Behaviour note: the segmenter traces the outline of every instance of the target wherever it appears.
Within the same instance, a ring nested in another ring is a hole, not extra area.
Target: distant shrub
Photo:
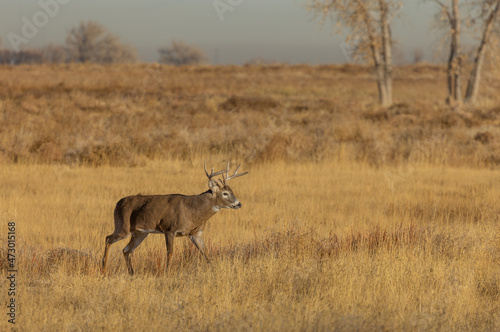
[[[223,110],[230,111],[236,111],[243,108],[246,108],[254,110],[265,110],[277,107],[279,103],[273,99],[269,97],[248,97],[236,96],[232,96],[229,98],[220,105]]]
[[[67,57],[70,62],[93,63],[132,63],[137,61],[137,57],[136,50],[129,45],[123,44],[119,41],[119,37],[113,35],[107,32],[105,28],[96,22],[89,21],[87,22],[81,22],[79,26],[71,29],[66,39],[66,45]]]
[[[199,48],[195,46],[187,44],[181,41],[176,40],[172,40],[171,45],[165,47],[159,48],[160,57],[159,62],[161,63],[173,65],[177,66],[184,65],[193,65],[200,64],[206,62],[207,58],[203,51]]]
[[[41,50],[36,49],[32,49],[16,51],[6,49],[2,49],[0,52],[0,64],[8,64],[12,65],[25,64],[40,64],[46,62],[44,55]]]

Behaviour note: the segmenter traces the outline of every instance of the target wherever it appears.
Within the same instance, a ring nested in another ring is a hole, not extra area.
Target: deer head
[[[240,166],[239,164],[232,176],[229,176],[229,162],[228,160],[226,169],[215,173],[213,167],[209,175],[206,168],[206,161],[204,165],[205,172],[209,180],[208,182],[208,186],[212,194],[215,199],[215,203],[213,209],[216,212],[220,210],[221,208],[238,209],[242,207],[242,205],[236,197],[234,193],[227,183],[230,180],[248,173],[237,174]],[[222,180],[218,179],[211,179],[218,175],[222,175]]]

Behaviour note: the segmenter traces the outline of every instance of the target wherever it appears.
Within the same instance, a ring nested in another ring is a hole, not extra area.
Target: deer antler
[[[220,175],[226,172],[226,170],[224,170],[214,173],[214,168],[211,169],[211,174],[209,175],[206,168],[206,160],[204,163],[204,169],[207,176],[210,181],[211,179],[211,178],[215,176]]]
[[[239,177],[247,174],[248,172],[243,173],[241,174],[237,174],[238,171],[241,165],[240,163],[233,174],[234,175],[229,176],[229,160],[228,160],[226,169],[225,174],[226,172],[226,178],[225,176],[224,182],[228,181],[237,177]]]

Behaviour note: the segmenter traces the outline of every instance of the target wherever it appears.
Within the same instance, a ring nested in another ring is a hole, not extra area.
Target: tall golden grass
[[[293,164],[278,162],[258,164],[248,169],[251,174],[232,184],[244,207],[236,211],[222,211],[209,222],[205,235],[212,264],[207,264],[186,238],[176,238],[172,267],[168,274],[164,274],[165,260],[164,238],[159,235],[150,235],[134,254],[135,277],[128,277],[121,251],[127,240],[113,245],[109,262],[109,274],[103,278],[99,272],[105,237],[113,231],[112,213],[115,202],[123,195],[178,192],[192,194],[204,191],[207,184],[199,159],[194,164],[184,161],[149,162],[145,167],[63,168],[45,165],[3,166],[0,178],[3,185],[1,205],[2,226],[13,220],[17,223],[19,271],[18,296],[18,327],[22,330],[148,330],[152,329],[239,330],[497,330],[500,326],[500,243],[498,217],[500,210],[498,203],[500,175],[494,171],[465,168],[419,167],[394,183],[391,176],[396,169],[388,167],[376,169],[361,165],[330,162]],[[6,289],[7,281],[2,278],[2,290]],[[2,227],[2,240],[7,233]]]
[[[0,105],[3,114],[0,141],[3,160],[0,166],[0,244],[3,258],[7,247],[7,222],[16,221],[18,270],[16,328],[21,331],[86,330],[257,330],[273,331],[334,330],[500,330],[500,240],[497,156],[497,129],[498,97],[485,91],[481,104],[465,113],[449,111],[441,102],[442,69],[433,66],[401,67],[395,88],[400,99],[392,109],[380,109],[372,103],[376,96],[372,82],[364,68],[347,66],[308,67],[304,66],[196,67],[101,66],[2,66]],[[186,238],[176,238],[171,269],[165,274],[165,245],[162,235],[150,235],[132,256],[136,276],[128,276],[121,251],[127,240],[112,245],[106,277],[99,274],[105,236],[113,233],[113,211],[115,202],[125,195],[173,193],[198,194],[207,189],[202,160],[218,169],[227,158],[238,159],[250,173],[231,184],[244,208],[220,212],[210,220],[204,236],[212,263],[207,263]],[[7,305],[7,278],[0,279],[1,303]],[[147,91],[142,90],[144,76],[158,79],[155,84],[148,78]],[[0,324],[1,331],[11,327],[5,315]],[[3,259],[0,268],[5,276],[7,267]]]

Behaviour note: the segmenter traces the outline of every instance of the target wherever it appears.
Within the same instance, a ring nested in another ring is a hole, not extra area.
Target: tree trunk
[[[388,7],[385,0],[379,0],[380,14],[380,27],[382,34],[382,49],[383,71],[383,83],[385,87],[386,97],[384,101],[382,102],[382,106],[391,106],[393,101],[392,100],[392,53],[391,49],[392,43],[388,16]]]
[[[392,41],[390,33],[388,14],[389,9],[385,0],[379,0],[380,22],[376,21],[370,12],[366,4],[361,0],[355,0],[355,3],[359,6],[362,17],[366,23],[368,37],[369,43],[369,47],[374,65],[377,83],[379,102],[383,107],[392,106],[392,58],[391,51]]]
[[[450,53],[448,61],[447,72],[447,87],[448,89],[447,104],[451,103],[453,99],[453,68],[454,54],[455,50],[452,44],[451,46]]]
[[[378,92],[379,102],[383,107],[389,105],[388,100],[387,85],[385,84],[384,73],[384,63],[381,57],[380,46],[377,39],[376,33],[376,26],[373,22],[373,18],[365,6],[360,3],[361,8],[363,8],[363,15],[366,21],[367,27],[367,31],[369,42],[371,55],[374,65],[375,72]]]
[[[370,47],[372,53],[372,57],[374,62],[376,76],[377,84],[379,99],[379,103],[384,107],[390,106],[392,103],[392,96],[389,95],[390,91],[388,89],[385,72],[385,65],[383,62],[379,51],[375,45],[375,40]]]
[[[458,0],[452,0],[452,11],[450,19],[451,34],[450,53],[448,61],[448,95],[447,102],[449,105],[453,101],[460,103],[462,102],[461,75],[462,64],[460,50],[460,21],[458,5]]]
[[[375,67],[376,74],[377,84],[379,98],[379,102],[383,107],[389,106],[389,98],[387,88],[385,81],[384,68],[379,62]]]
[[[482,38],[479,46],[477,50],[473,65],[469,79],[465,99],[467,103],[474,103],[478,93],[481,76],[482,66],[483,66],[486,48],[488,44],[493,25],[500,8],[500,0],[498,0],[494,8],[488,17],[484,27]]]

